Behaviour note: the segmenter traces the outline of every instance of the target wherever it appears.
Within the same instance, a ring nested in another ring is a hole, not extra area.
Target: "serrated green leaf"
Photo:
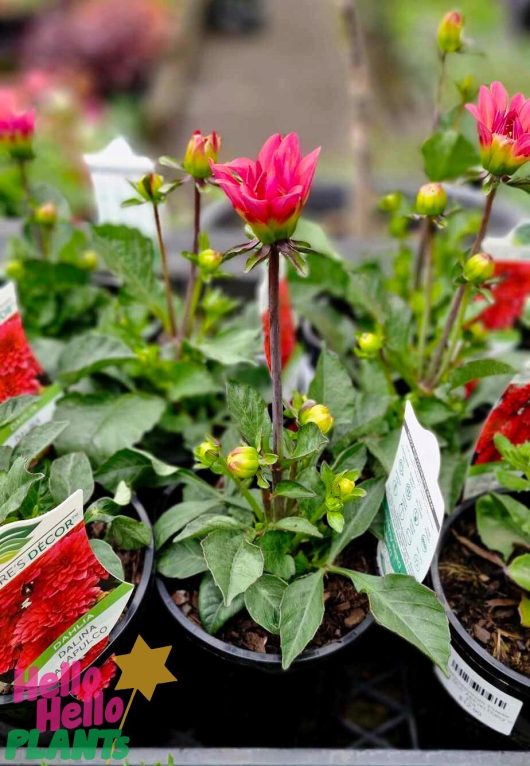
[[[223,595],[225,605],[229,606],[235,597],[242,593],[262,575],[264,563],[263,554],[259,547],[247,541],[245,534],[239,531],[226,529],[222,530],[218,529],[210,533],[202,542],[202,546],[207,565]]]
[[[430,181],[442,181],[456,178],[465,173],[472,167],[479,163],[479,157],[473,144],[457,131],[452,129],[437,132],[424,142],[421,150],[424,160],[425,171]]]
[[[77,488],[83,490],[83,503],[87,504],[94,491],[94,480],[90,462],[84,453],[73,452],[56,459],[51,463],[49,479],[49,489],[55,503],[59,504],[69,497]]]
[[[245,606],[250,615],[255,622],[266,630],[273,634],[279,634],[280,626],[280,607],[287,584],[287,583],[279,578],[269,574],[264,574],[249,587],[244,594]]]
[[[294,580],[285,590],[280,609],[280,631],[282,654],[282,668],[287,669],[301,652],[305,649],[316,633],[322,621],[324,613],[324,600],[323,571],[321,570]]]
[[[296,445],[292,457],[294,459],[299,459],[318,452],[328,443],[328,439],[322,433],[315,423],[309,422],[302,426],[299,430]]]
[[[125,343],[116,337],[93,332],[82,336],[78,336],[69,341],[60,354],[57,371],[60,379],[71,385],[86,376],[117,364],[135,359],[135,355]]]
[[[270,419],[268,415],[266,404],[261,394],[249,385],[233,382],[227,382],[227,407],[233,421],[237,427],[243,439],[249,444],[257,448],[261,447],[262,435],[270,433]]]
[[[110,491],[115,491],[120,481],[124,481],[130,486],[161,486],[173,482],[177,474],[185,472],[181,469],[164,462],[147,452],[139,449],[125,448],[116,452],[97,469],[96,478],[100,484]],[[200,482],[205,483],[198,477],[192,474]],[[213,491],[212,487],[206,485]]]
[[[244,600],[243,593],[235,597],[229,606],[224,605],[223,595],[209,572],[202,579],[200,584],[198,605],[200,618],[203,626],[208,633],[215,635],[225,623],[243,609],[244,605]]]
[[[112,519],[106,536],[113,541],[120,549],[127,550],[137,550],[147,546],[152,542],[152,535],[150,527],[144,523],[136,519],[123,515],[117,515]]]
[[[319,403],[328,407],[335,420],[334,428],[350,423],[355,403],[355,392],[351,378],[341,361],[334,353],[325,350],[320,355],[312,382],[308,392],[309,397]]]
[[[8,516],[17,512],[24,502],[33,485],[45,476],[41,473],[32,473],[27,470],[25,458],[19,457],[13,463],[8,472],[0,476],[0,523],[4,521]]]
[[[488,549],[500,552],[505,559],[509,558],[515,546],[520,545],[530,545],[530,536],[524,535],[522,531],[513,521],[505,507],[499,500],[500,495],[489,495],[481,496],[475,505],[477,530],[483,543]]]
[[[452,374],[449,381],[451,388],[456,388],[464,385],[469,382],[474,380],[492,376],[500,375],[515,374],[515,369],[510,365],[497,359],[482,359],[467,363],[457,368]]]
[[[200,543],[196,540],[189,539],[179,543],[174,543],[169,546],[163,551],[158,559],[157,570],[160,574],[168,578],[185,579],[192,577],[203,572],[207,571],[207,566],[205,561]]]
[[[183,530],[174,538],[173,542],[179,542],[186,539],[203,537],[214,530],[227,529],[232,529],[240,532],[243,527],[243,525],[235,519],[226,515],[206,513],[196,518],[187,524]]]
[[[434,592],[408,575],[392,574],[381,577],[346,570],[342,570],[352,581],[356,589],[368,596],[372,615],[379,624],[408,641],[419,649],[446,674],[450,650],[450,637],[448,621],[443,607],[436,597]]]
[[[277,484],[274,495],[292,498],[300,498],[302,499],[315,497],[316,493],[312,490],[295,481],[289,480],[282,480]]]
[[[41,454],[45,449],[51,445],[54,441],[65,429],[68,425],[68,422],[54,421],[38,425],[33,428],[26,434],[22,438],[13,451],[12,460],[22,457],[27,461],[31,462]]]
[[[96,557],[105,569],[118,579],[123,580],[125,576],[122,563],[120,559],[109,544],[103,540],[99,539],[90,539],[90,545]]]
[[[300,516],[298,517],[294,516],[292,517],[285,517],[274,524],[274,527],[279,530],[286,531],[293,533],[307,535],[307,536],[320,538],[323,536],[318,529],[306,518]]]
[[[161,548],[172,536],[176,534],[192,521],[202,515],[221,508],[220,502],[216,499],[202,501],[185,501],[173,506],[164,512],[155,523],[154,528],[155,542],[157,549]]]

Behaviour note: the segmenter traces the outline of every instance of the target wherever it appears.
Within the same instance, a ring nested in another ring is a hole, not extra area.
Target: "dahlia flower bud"
[[[333,425],[334,419],[329,410],[325,405],[316,403],[312,400],[307,400],[299,411],[299,421],[301,425],[305,425],[311,422],[316,424],[323,435],[327,434],[331,429]]]
[[[450,11],[444,15],[439,25],[437,33],[437,39],[439,48],[442,53],[451,53],[460,51],[463,43],[462,36],[464,21],[463,15],[457,11]]]
[[[354,491],[356,487],[355,481],[344,476],[336,480],[336,488],[339,496],[342,501],[346,502],[352,499],[355,495]]]
[[[484,253],[477,253],[469,258],[464,264],[463,275],[465,280],[474,284],[480,284],[492,278],[495,270],[495,264],[492,257],[488,254]]]
[[[381,351],[383,344],[383,339],[380,334],[369,332],[365,332],[358,335],[357,338],[358,350],[363,357],[374,357]]]
[[[221,144],[221,139],[215,131],[210,134],[205,136],[197,129],[189,140],[182,164],[184,170],[197,180],[203,180],[211,176],[212,172],[209,162],[216,163]]]
[[[143,176],[137,183],[133,184],[140,196],[145,200],[151,202],[161,201],[162,198],[160,192],[164,184],[165,179],[162,175],[152,172]]]
[[[223,261],[223,256],[221,252],[209,248],[201,251],[198,255],[198,263],[201,269],[207,272],[213,272],[217,270]]]
[[[5,267],[5,272],[6,276],[10,279],[18,280],[23,276],[24,272],[24,266],[23,262],[19,259],[13,259],[8,262]]]
[[[216,439],[212,437],[208,437],[194,449],[194,456],[198,462],[207,467],[211,467],[218,459],[220,452],[220,442]]]
[[[83,268],[88,270],[92,270],[96,268],[98,264],[98,255],[96,251],[91,249],[89,249],[82,252],[79,257],[79,265]]]
[[[39,206],[34,213],[34,219],[37,224],[48,227],[52,227],[57,223],[58,217],[58,213],[57,206],[52,202],[48,202]]]
[[[418,214],[426,216],[434,217],[442,214],[447,204],[447,194],[441,183],[427,183],[420,187],[416,200],[416,209]]]
[[[402,195],[397,192],[389,193],[380,198],[379,203],[379,208],[381,211],[390,213],[395,212],[399,209],[401,203]]]
[[[259,455],[256,449],[250,446],[241,446],[232,450],[227,457],[227,465],[230,472],[239,478],[246,479],[253,477],[256,473],[259,467]]]
[[[343,501],[339,497],[331,495],[327,495],[325,499],[325,503],[327,511],[334,512],[341,511],[343,507]]]

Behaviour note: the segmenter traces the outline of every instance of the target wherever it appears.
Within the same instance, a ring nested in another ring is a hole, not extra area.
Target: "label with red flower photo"
[[[496,447],[494,438],[497,434],[501,434],[514,444],[520,444],[530,440],[530,369],[525,369],[512,379],[501,396],[488,415],[483,425],[476,443],[472,460],[472,464],[469,470],[463,497],[468,498],[489,491],[498,487],[498,481],[495,474],[496,464],[501,460],[501,456]]]
[[[41,382],[43,372],[28,343],[18,309],[16,293],[13,283],[8,283],[0,289],[0,404],[14,397],[27,397],[27,401],[22,399],[16,407],[0,407],[0,445],[16,446],[23,436],[35,426],[48,422],[52,418],[56,400],[62,392],[59,385],[44,387]]]
[[[40,673],[53,672],[60,676],[61,664],[82,661],[88,654],[92,662],[107,645],[111,631],[120,618],[134,589],[133,585],[120,580],[106,570],[95,556],[89,541],[84,523],[82,490],[78,490],[56,508],[37,518],[14,522],[0,527],[0,680],[9,690],[15,678],[30,668],[36,668]]]

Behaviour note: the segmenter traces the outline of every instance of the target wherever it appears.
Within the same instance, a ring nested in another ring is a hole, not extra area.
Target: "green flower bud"
[[[253,477],[256,473],[259,467],[259,455],[256,449],[250,446],[241,446],[232,450],[227,457],[227,466],[231,473],[240,478],[245,479]]]
[[[447,194],[441,183],[427,183],[420,187],[416,200],[416,210],[419,215],[434,217],[443,214],[447,204]]]
[[[463,43],[462,36],[464,21],[463,15],[457,11],[450,11],[444,15],[439,25],[437,32],[437,39],[439,48],[442,53],[451,53],[460,51]]]
[[[331,495],[327,495],[325,499],[325,503],[327,511],[334,512],[341,511],[343,507],[343,501],[338,497]]]
[[[79,257],[79,265],[83,268],[88,270],[92,270],[96,268],[98,264],[98,255],[96,251],[90,249],[82,252]]]
[[[463,273],[464,279],[473,284],[480,284],[492,278],[495,270],[495,264],[491,256],[485,253],[477,253],[469,258],[464,265]]]
[[[357,342],[359,350],[363,356],[368,357],[376,356],[381,351],[383,344],[383,338],[379,334],[371,332],[365,332],[357,335]]]
[[[299,421],[301,425],[305,425],[310,422],[315,423],[323,434],[327,434],[331,429],[333,425],[334,419],[329,410],[324,404],[317,404],[312,400],[307,400],[299,411]]]
[[[219,268],[223,260],[222,252],[208,248],[200,252],[198,256],[198,263],[201,269],[207,272],[213,272]]]
[[[212,437],[208,437],[194,449],[194,456],[198,462],[207,467],[211,467],[218,459],[220,452],[220,442],[216,439]]]
[[[379,199],[379,208],[381,211],[390,213],[395,212],[399,209],[401,203],[402,195],[397,192],[391,193],[385,195]]]
[[[149,173],[142,177],[136,186],[139,193],[143,198],[149,201],[155,201],[159,199],[159,193],[164,183],[164,178],[162,175],[154,173]]]
[[[24,273],[24,265],[22,261],[18,259],[15,259],[8,262],[5,267],[5,273],[8,278],[16,280],[20,279]]]
[[[42,226],[51,227],[57,223],[58,217],[58,213],[57,206],[52,202],[47,202],[37,207],[34,213],[34,219],[36,223]]]
[[[354,497],[354,491],[356,487],[356,482],[346,477],[343,477],[336,480],[336,488],[338,492],[340,499],[344,502],[346,502]]]

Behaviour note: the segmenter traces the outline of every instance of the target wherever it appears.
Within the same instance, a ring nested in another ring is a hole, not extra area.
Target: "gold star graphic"
[[[122,672],[115,688],[117,690],[131,689],[135,691],[140,691],[145,698],[150,701],[158,684],[173,682],[178,679],[169,671],[165,665],[172,647],[168,646],[153,649],[149,647],[142,637],[138,636],[132,650],[129,654],[119,655],[114,657],[115,662]]]

